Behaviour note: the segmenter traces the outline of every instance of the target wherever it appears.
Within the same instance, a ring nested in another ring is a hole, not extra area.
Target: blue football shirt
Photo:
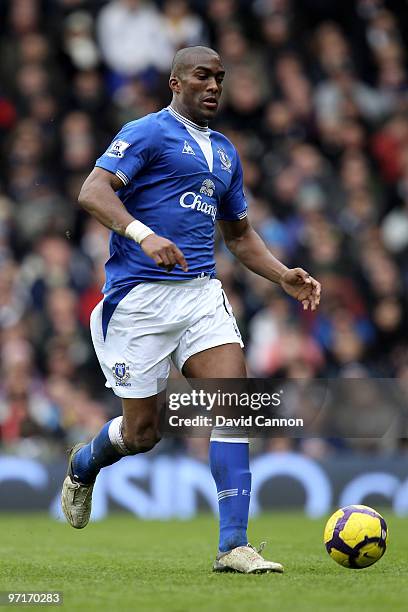
[[[189,267],[187,274],[178,265],[169,273],[156,265],[154,261],[145,255],[140,246],[132,240],[112,231],[110,242],[110,257],[106,264],[106,281],[103,292],[143,282],[169,280],[181,281],[205,275],[215,276],[214,246],[215,220],[236,220],[244,218],[247,213],[247,205],[243,191],[242,169],[238,154],[230,141],[221,133],[196,125],[176,112],[171,106],[162,110],[126,124],[117,135],[107,150],[96,162],[96,166],[113,173],[121,179],[123,187],[116,193],[131,215],[148,226],[156,233],[174,242],[183,252]]]

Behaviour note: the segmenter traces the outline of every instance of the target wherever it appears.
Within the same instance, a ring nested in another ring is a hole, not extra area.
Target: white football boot
[[[260,555],[266,543],[262,542],[258,550],[249,544],[245,546],[240,546],[235,548],[230,551],[218,553],[213,566],[213,571],[222,572],[239,572],[247,574],[260,573],[265,573],[274,572],[281,573],[285,570],[282,565],[278,563],[266,560]]]
[[[61,498],[61,503],[62,509],[67,520],[71,526],[77,529],[82,529],[88,524],[92,507],[92,495],[94,483],[88,484],[84,484],[74,481],[72,467],[72,461],[75,454],[81,447],[85,446],[84,442],[76,445],[71,449],[69,457],[67,474],[63,483]]]

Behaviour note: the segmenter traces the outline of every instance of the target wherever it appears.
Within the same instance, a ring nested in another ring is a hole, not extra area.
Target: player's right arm
[[[92,215],[106,227],[130,239],[133,237],[128,227],[137,220],[129,213],[115,192],[123,187],[123,182],[114,174],[96,166],[90,174],[82,186],[78,199],[79,205]],[[174,243],[165,238],[154,233],[151,233],[141,240],[137,240],[145,254],[153,259],[157,265],[171,271],[178,263],[185,272],[189,269],[183,254]]]
[[[114,193],[123,187],[122,181],[115,175],[101,168],[95,167],[85,181],[81,189],[78,199],[80,206],[93,216],[101,223],[108,228],[124,236],[126,235],[126,229],[130,223],[134,221],[134,217],[130,215],[118,196]]]

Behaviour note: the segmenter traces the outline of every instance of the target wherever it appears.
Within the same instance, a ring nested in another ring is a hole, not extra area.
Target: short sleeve
[[[124,125],[120,132],[116,135],[106,151],[102,156],[97,159],[95,166],[111,172],[120,178],[125,186],[135,177],[150,160],[151,156],[151,145],[152,139],[151,129],[147,121],[135,121]]]
[[[230,187],[223,197],[221,201],[217,216],[217,220],[231,221],[243,219],[247,216],[247,203],[243,189],[243,173],[241,163],[237,152],[235,155],[235,165]]]

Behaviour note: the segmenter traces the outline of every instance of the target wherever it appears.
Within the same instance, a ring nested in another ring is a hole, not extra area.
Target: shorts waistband
[[[209,282],[213,278],[209,275],[201,276],[196,278],[183,281],[158,281],[153,284],[161,285],[177,287],[182,288],[194,288],[194,287],[198,288],[203,286]]]

